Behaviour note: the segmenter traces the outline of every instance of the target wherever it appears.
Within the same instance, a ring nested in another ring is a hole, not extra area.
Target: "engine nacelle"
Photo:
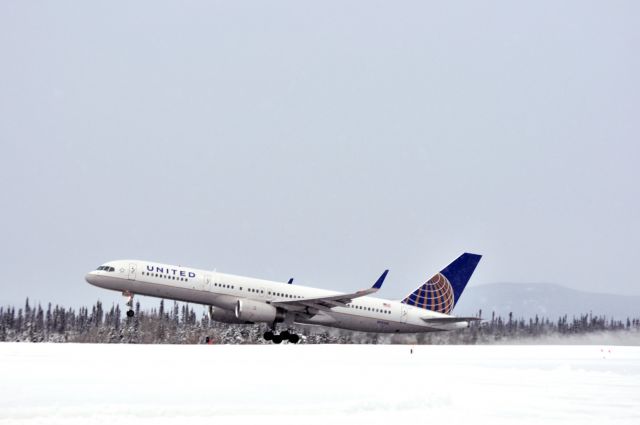
[[[212,306],[208,306],[208,312],[210,320],[224,323],[235,324],[246,324],[247,322],[237,318],[234,311],[219,308],[215,308]]]
[[[235,317],[241,321],[260,322],[264,322],[271,323],[284,321],[287,312],[283,308],[278,308],[266,303],[258,301],[246,299],[242,299],[237,301],[235,309]]]

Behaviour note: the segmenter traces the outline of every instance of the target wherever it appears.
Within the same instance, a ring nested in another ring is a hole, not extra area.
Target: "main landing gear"
[[[128,310],[126,313],[127,317],[131,318],[134,317],[135,313],[133,309],[133,300],[134,294],[128,291],[124,291],[122,294],[127,300],[125,304],[128,308]]]
[[[295,344],[299,342],[300,338],[298,334],[292,333],[287,330],[284,331],[279,334],[274,334],[274,330],[270,330],[263,333],[264,340],[271,341],[276,344],[279,344],[285,340],[287,340],[291,343]]]

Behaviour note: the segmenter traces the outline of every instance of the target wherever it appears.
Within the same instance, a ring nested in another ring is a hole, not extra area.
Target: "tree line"
[[[119,305],[113,305],[107,311],[99,300],[93,306],[76,309],[49,304],[44,308],[39,304],[33,307],[27,299],[23,307],[0,307],[0,341],[40,342],[200,344],[206,342],[220,344],[254,344],[265,343],[261,336],[267,326],[227,324],[211,321],[206,313],[197,314],[189,304],[173,302],[167,307],[163,299],[158,308],[143,310],[136,302],[134,318],[126,318]],[[365,333],[319,327],[294,325],[293,329],[302,337],[302,343],[351,343],[474,344],[506,343],[511,341],[540,339],[550,336],[561,337],[608,332],[640,334],[640,318],[614,319],[587,313],[579,316],[551,318],[544,317],[518,318],[512,313],[504,318],[493,313],[490,318],[472,324],[469,328],[457,331],[402,335]],[[478,316],[483,317],[480,309]]]

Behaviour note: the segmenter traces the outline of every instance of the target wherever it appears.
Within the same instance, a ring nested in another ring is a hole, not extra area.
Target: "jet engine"
[[[243,320],[239,320],[235,315],[234,311],[217,308],[212,307],[214,306],[209,306],[208,309],[209,320],[225,323],[236,324],[247,324],[248,322]]]
[[[237,301],[235,309],[235,317],[240,320],[254,322],[264,322],[271,323],[284,321],[287,312],[284,309],[275,307],[269,304],[263,302],[246,299],[242,299]]]

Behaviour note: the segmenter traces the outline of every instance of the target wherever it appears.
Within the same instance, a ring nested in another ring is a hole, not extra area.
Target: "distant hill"
[[[555,319],[566,314],[570,318],[575,315],[591,312],[595,315],[604,315],[622,320],[628,318],[640,318],[640,296],[631,296],[589,292],[572,289],[555,284],[534,284],[496,283],[470,287],[466,289],[452,314],[459,315],[476,315],[481,308],[483,318],[490,319],[493,311],[504,317],[508,317],[509,312],[513,312],[515,318],[540,316]]]

